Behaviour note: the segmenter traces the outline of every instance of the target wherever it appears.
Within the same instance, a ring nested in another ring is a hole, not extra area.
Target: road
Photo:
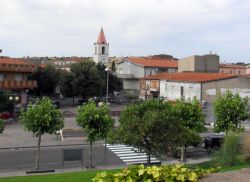
[[[0,150],[0,172],[9,172],[21,170],[33,170],[35,165],[36,152],[36,148],[20,148],[15,150],[13,149],[4,149]],[[45,147],[41,148],[41,152],[40,165],[41,169],[61,169],[62,163],[62,148],[60,145],[59,147]],[[104,147],[101,143],[93,146],[93,165],[97,167],[104,167]],[[88,166],[89,158],[89,145],[83,145],[81,146],[76,146],[72,147],[72,146],[63,147],[65,149],[83,148],[83,164],[84,168]],[[107,166],[116,165],[125,165],[114,153],[107,149]],[[80,161],[68,161],[64,163],[64,168],[81,168],[81,164]]]

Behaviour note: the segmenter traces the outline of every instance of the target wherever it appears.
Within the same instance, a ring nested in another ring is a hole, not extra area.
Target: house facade
[[[140,86],[140,78],[151,75],[164,72],[172,73],[177,72],[177,66],[178,64],[176,60],[167,59],[153,58],[148,57],[146,58],[130,57],[128,58],[122,58],[118,63],[117,61],[116,68],[117,76],[123,80],[123,87],[124,89],[133,90],[138,90],[139,92]]]
[[[223,93],[230,89],[234,94],[238,93],[242,97],[246,96],[250,98],[250,78],[248,77],[227,74],[215,73],[162,73],[142,78],[140,81],[140,98],[145,99],[145,95],[147,95],[146,99],[147,98],[159,97],[163,97],[168,100],[174,100],[179,99],[182,97],[192,99],[195,97],[201,102],[210,102],[214,100],[218,93]],[[150,87],[152,86],[151,82],[154,82],[154,86],[155,85],[160,85],[157,87]],[[159,82],[157,84],[155,82]]]
[[[26,62],[21,59],[11,58],[5,57],[1,57],[0,60],[0,90],[7,92],[11,95],[11,94],[18,95],[20,98],[20,103],[22,104],[26,104],[27,94],[28,90],[33,89],[37,87],[37,82],[33,80],[29,80],[29,75],[34,71],[35,67],[34,65],[27,64]]]
[[[247,71],[247,67],[241,66],[241,65],[225,64],[220,64],[220,73],[232,74],[237,75],[243,75],[248,74]]]

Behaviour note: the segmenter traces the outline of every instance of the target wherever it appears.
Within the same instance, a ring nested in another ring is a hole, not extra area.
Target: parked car
[[[55,107],[55,108],[59,109],[61,105],[60,101],[52,101],[52,103]]]
[[[203,146],[202,146],[204,150],[209,151],[211,151],[219,149],[223,143],[224,139],[224,134],[215,134],[213,133],[203,138]]]

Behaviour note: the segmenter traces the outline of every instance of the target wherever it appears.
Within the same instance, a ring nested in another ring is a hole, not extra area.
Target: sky
[[[94,50],[93,44],[97,39],[101,27],[103,27],[107,40],[110,45],[110,56],[145,56],[157,54],[170,54],[177,58],[182,58],[194,55],[201,55],[210,53],[210,52],[218,54],[221,62],[243,62],[250,63],[250,0],[192,0],[0,0],[0,47],[3,51],[0,55],[13,57],[36,56],[93,56]]]

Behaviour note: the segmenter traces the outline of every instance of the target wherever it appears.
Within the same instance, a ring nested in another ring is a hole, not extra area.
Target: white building
[[[95,49],[94,52],[94,61],[96,64],[101,63],[102,63],[107,66],[108,66],[109,54],[109,45],[106,40],[103,29],[102,27],[96,42],[94,44]]]
[[[140,88],[140,78],[147,76],[152,75],[163,72],[177,72],[177,66],[178,64],[176,60],[159,58],[154,58],[148,57],[144,58],[140,57],[131,57],[127,58],[122,58],[121,61],[117,62],[116,66],[117,72],[117,76],[123,80],[123,87],[124,89],[135,90],[139,90]]]
[[[245,76],[232,75],[228,74],[216,73],[189,73],[163,73],[149,76],[145,77],[140,80],[140,98],[164,97],[168,100],[173,100],[180,99],[181,97],[193,99],[195,96],[200,102],[205,101],[212,102],[216,96],[219,92],[224,93],[227,89],[235,93],[239,93],[243,97],[248,96],[250,99],[250,79]]]

